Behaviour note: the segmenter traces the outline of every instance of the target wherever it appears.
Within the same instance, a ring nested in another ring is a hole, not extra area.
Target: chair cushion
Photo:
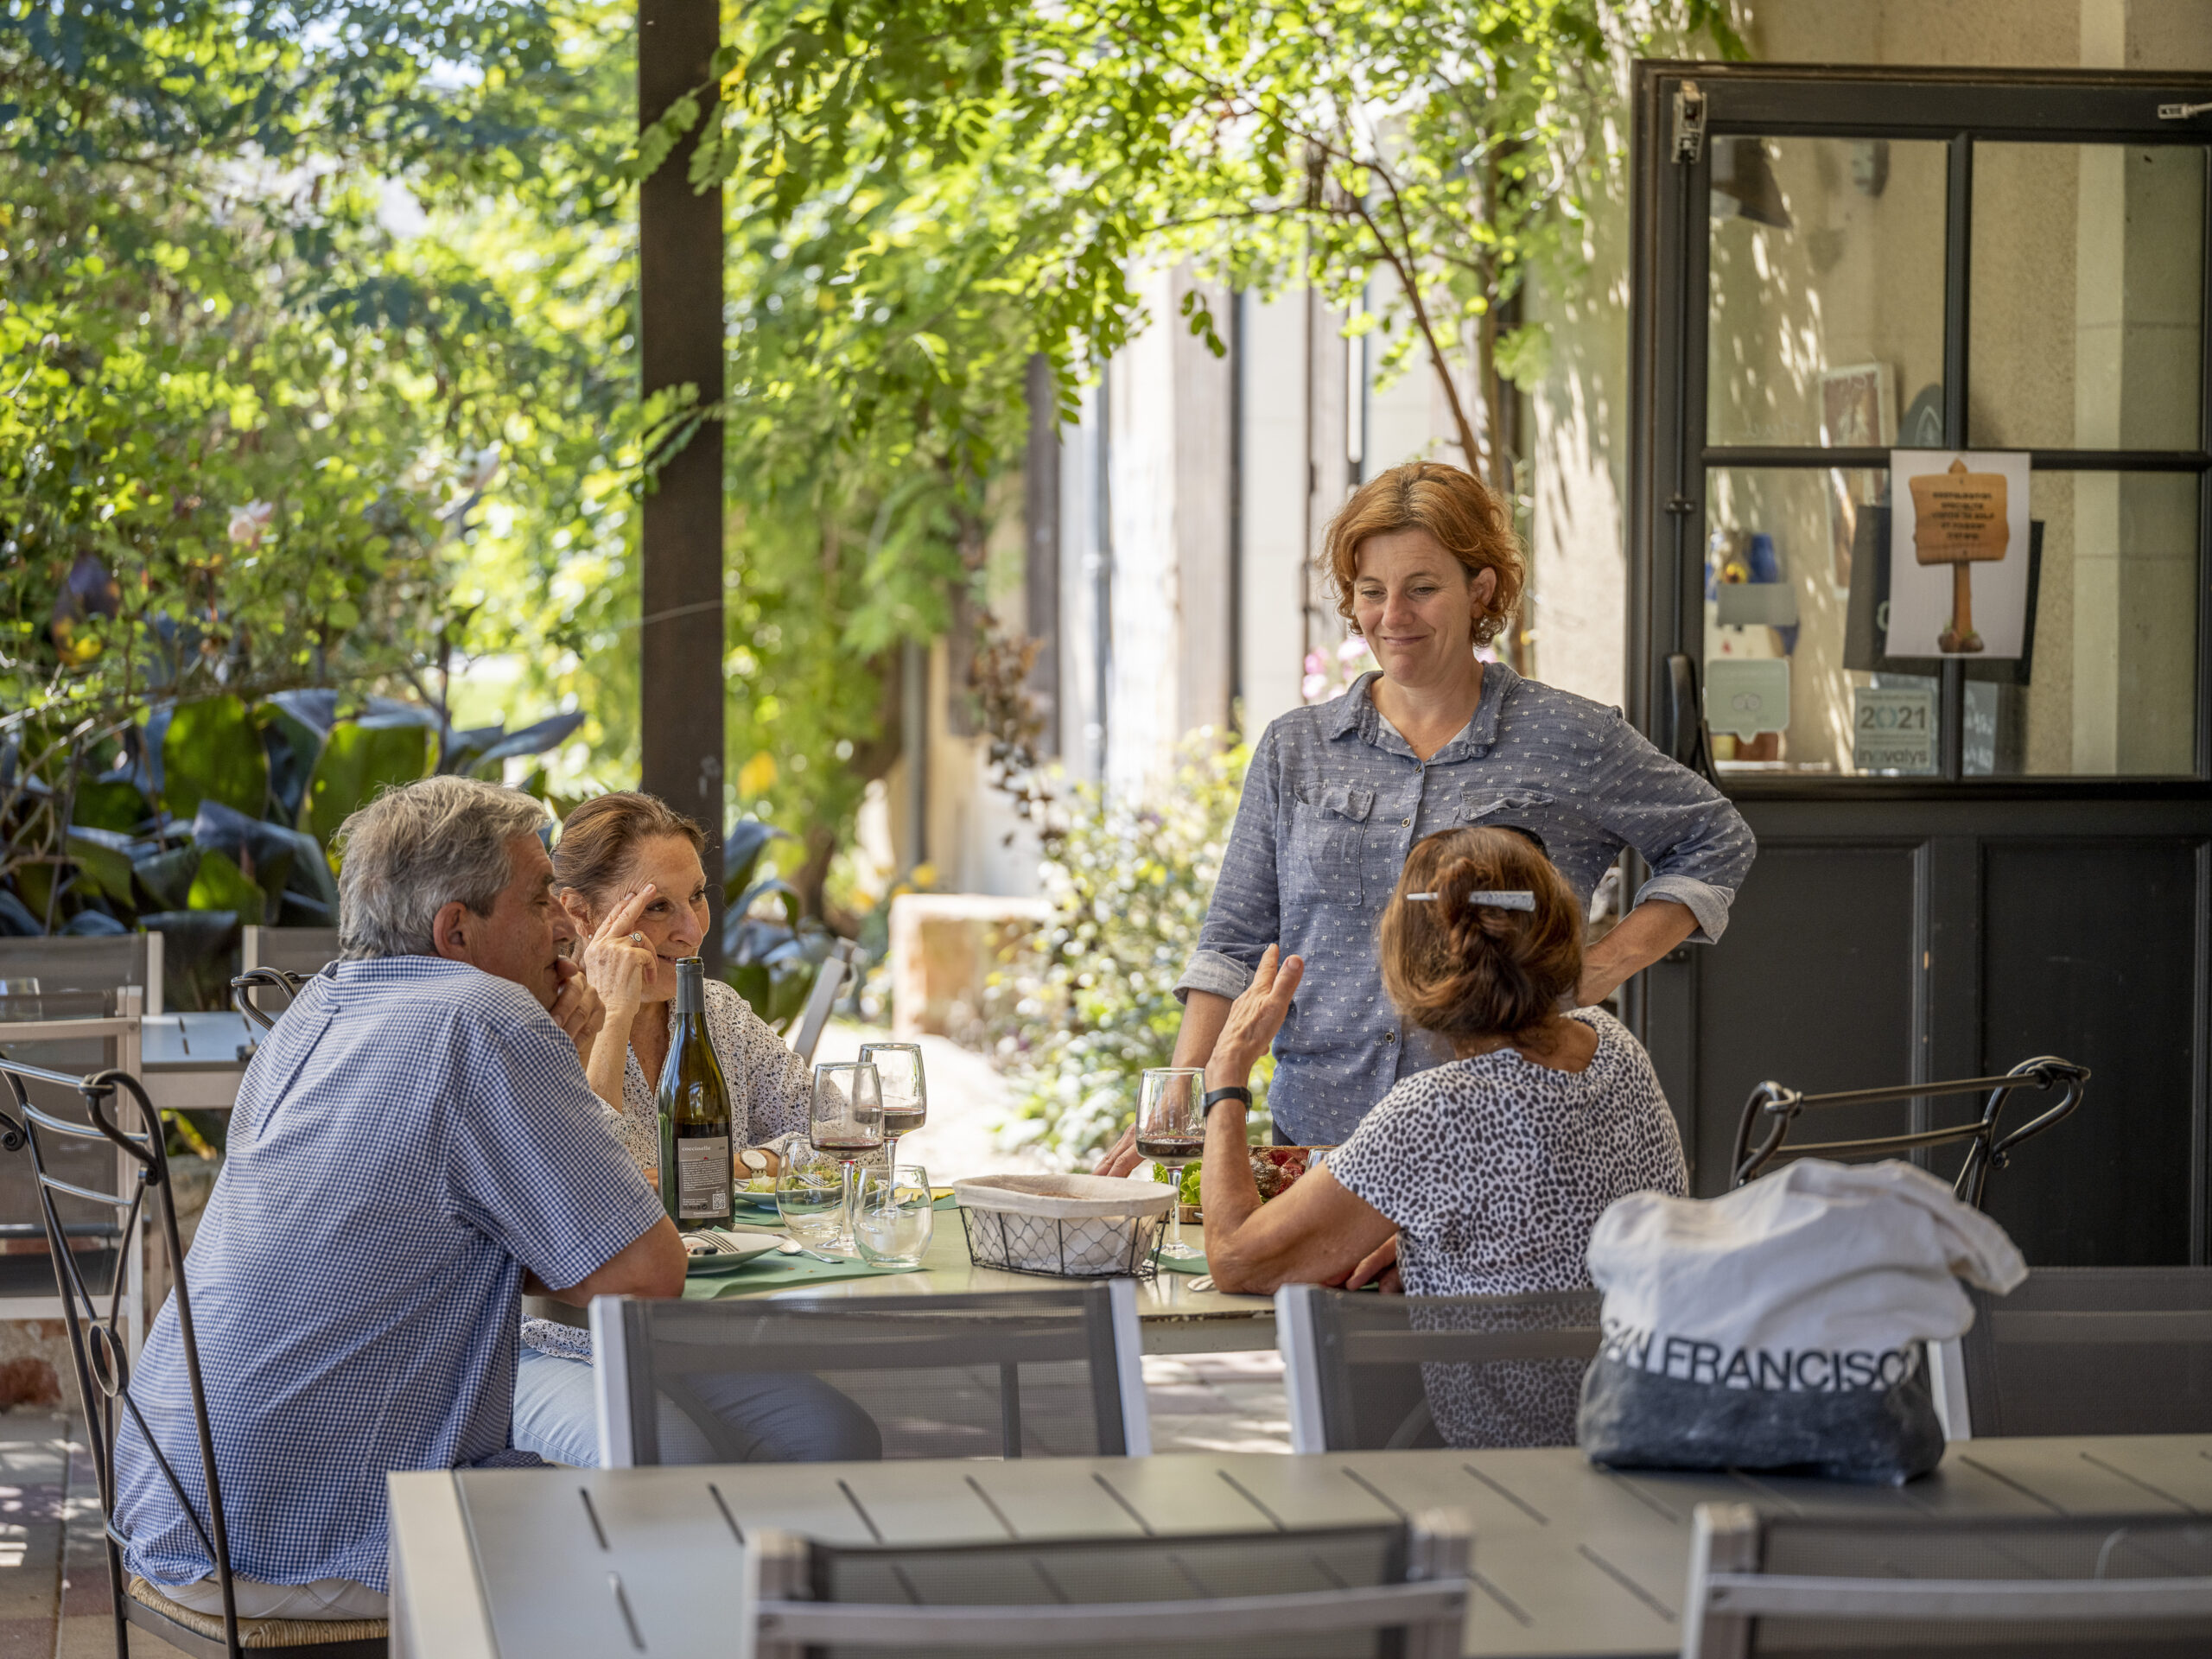
[[[360,1641],[387,1641],[388,1621],[381,1619],[340,1619],[239,1618],[240,1645],[248,1649],[277,1649]],[[129,1579],[128,1597],[200,1636],[220,1643],[225,1637],[221,1616],[199,1612],[171,1599],[143,1577],[134,1574]]]

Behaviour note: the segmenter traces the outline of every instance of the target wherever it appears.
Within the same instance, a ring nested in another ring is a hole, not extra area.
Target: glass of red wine
[[[880,1077],[875,1065],[868,1062],[819,1063],[815,1068],[809,1141],[817,1151],[842,1160],[843,1197],[836,1249],[850,1254],[856,1249],[852,1229],[854,1167],[860,1156],[879,1150],[884,1143],[884,1113]]]
[[[887,1167],[897,1167],[899,1137],[925,1127],[927,1116],[927,1097],[922,1052],[918,1044],[908,1042],[870,1042],[860,1046],[858,1060],[876,1065],[880,1089]]]
[[[1188,1261],[1202,1258],[1203,1251],[1186,1243],[1182,1236],[1180,1194],[1181,1170],[1201,1155],[1204,1143],[1204,1070],[1198,1068],[1155,1068],[1142,1071],[1136,1128],[1136,1149],[1141,1156],[1171,1172],[1177,1200],[1171,1207],[1168,1236],[1159,1254],[1170,1260]]]

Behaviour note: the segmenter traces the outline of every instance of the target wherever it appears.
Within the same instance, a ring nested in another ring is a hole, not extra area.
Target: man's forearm
[[[1577,1000],[1581,1006],[1595,1005],[1629,978],[1668,954],[1697,930],[1697,918],[1687,906],[1671,900],[1653,899],[1632,910],[1613,930],[1587,952]]]

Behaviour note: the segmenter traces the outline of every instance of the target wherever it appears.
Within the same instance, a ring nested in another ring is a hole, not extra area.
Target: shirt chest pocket
[[[1375,799],[1373,791],[1353,785],[1313,784],[1300,789],[1296,797],[1288,847],[1289,896],[1297,900],[1356,906],[1363,901],[1362,874],[1366,828]]]
[[[1519,830],[1534,838],[1549,857],[1551,830],[1559,812],[1553,796],[1542,791],[1470,788],[1463,794],[1459,821],[1466,827],[1493,827]]]

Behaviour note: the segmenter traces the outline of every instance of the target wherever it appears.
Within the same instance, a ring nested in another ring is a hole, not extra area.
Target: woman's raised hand
[[[656,889],[649,883],[614,905],[586,943],[582,955],[584,974],[608,1012],[609,1019],[626,1032],[629,1016],[635,1014],[656,969],[658,957],[635,927]]]
[[[1278,945],[1271,944],[1264,951],[1249,986],[1236,1000],[1208,1064],[1208,1087],[1242,1086],[1248,1082],[1250,1070],[1268,1050],[1285,1020],[1303,975],[1303,960],[1296,956],[1281,957]],[[1217,1069],[1225,1081],[1217,1081]]]

